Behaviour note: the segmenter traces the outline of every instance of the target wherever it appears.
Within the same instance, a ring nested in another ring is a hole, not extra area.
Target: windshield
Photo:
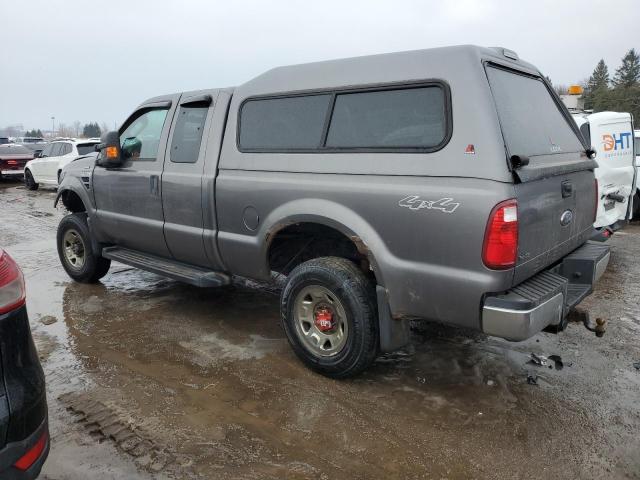
[[[535,156],[584,151],[584,147],[555,102],[549,91],[541,79],[512,72],[498,67],[488,66],[486,69],[509,155]]]
[[[87,154],[95,151],[95,145],[98,143],[87,143],[83,144],[78,144],[77,146],[78,154],[81,155],[85,155]]]

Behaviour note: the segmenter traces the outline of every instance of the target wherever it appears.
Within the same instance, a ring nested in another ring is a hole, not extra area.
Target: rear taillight
[[[48,432],[44,432],[37,441],[18,461],[14,463],[14,467],[22,471],[28,470],[41,456],[45,449],[47,445],[48,437]]]
[[[491,212],[487,225],[484,241],[482,258],[484,263],[488,268],[495,269],[508,269],[515,266],[517,257],[518,241],[518,222],[517,201],[514,199],[510,199],[495,206]]]
[[[25,290],[23,274],[13,259],[7,253],[0,249],[0,315],[4,314],[25,304]]]
[[[599,190],[598,181],[599,180],[595,179],[595,198],[593,214],[593,223],[595,223],[597,217],[597,213],[599,201]]]

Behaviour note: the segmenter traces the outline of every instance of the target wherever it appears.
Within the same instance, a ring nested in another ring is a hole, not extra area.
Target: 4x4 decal
[[[412,210],[429,209],[440,210],[446,213],[452,213],[459,207],[460,203],[455,203],[453,198],[443,198],[435,201],[423,200],[417,195],[410,195],[400,200],[398,204],[399,206],[408,208]]]

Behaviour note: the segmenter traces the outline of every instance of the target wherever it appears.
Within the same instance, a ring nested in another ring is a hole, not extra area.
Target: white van
[[[635,130],[634,133],[635,140],[634,145],[636,168],[636,193],[634,198],[633,211],[633,220],[640,220],[640,187],[638,179],[640,175],[640,130]]]
[[[636,190],[636,163],[634,153],[634,135],[632,119],[630,113],[612,112],[584,113],[571,113],[587,143],[593,146],[597,153],[596,158],[599,167],[595,171],[595,175],[598,182],[599,196],[596,219],[594,226],[598,229],[604,229],[605,237],[618,228],[627,220],[631,218],[633,210],[633,201]]]

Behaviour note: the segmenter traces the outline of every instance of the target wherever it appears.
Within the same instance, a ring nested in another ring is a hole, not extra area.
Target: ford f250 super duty
[[[228,284],[233,275],[268,281],[275,271],[287,278],[281,296],[282,325],[292,347],[301,360],[320,373],[340,379],[363,371],[382,352],[392,351],[408,343],[408,319],[418,318],[462,326],[519,342],[546,328],[562,330],[569,311],[589,294],[608,264],[608,246],[590,242],[597,205],[594,152],[543,75],[508,49],[459,46],[346,59],[275,68],[238,87],[185,92],[152,98],[141,104],[116,132],[105,133],[96,155],[78,159],[64,168],[57,197],[70,212],[60,223],[56,241],[63,268],[78,282],[94,282],[106,274],[113,260],[206,288]]]

